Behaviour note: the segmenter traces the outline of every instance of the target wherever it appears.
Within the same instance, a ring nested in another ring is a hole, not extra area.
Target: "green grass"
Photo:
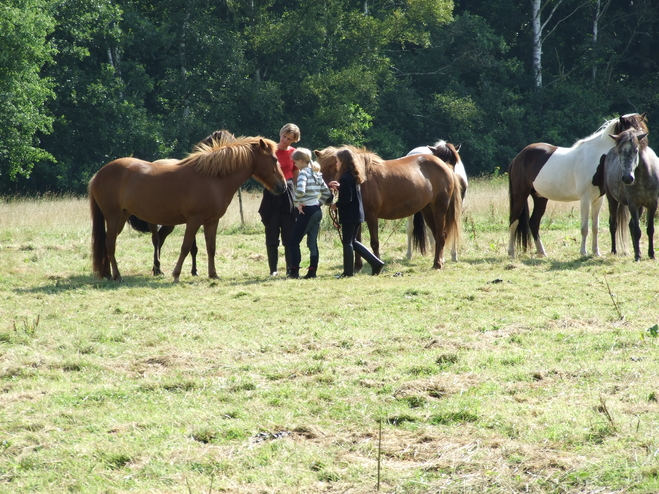
[[[507,208],[503,181],[473,180],[466,203],[463,247],[457,264],[448,260],[442,272],[431,270],[431,256],[405,259],[404,221],[382,222],[380,240],[386,270],[378,277],[333,278],[341,271],[340,241],[326,217],[321,234],[319,279],[291,280],[268,277],[263,234],[254,215],[258,198],[243,197],[250,214],[243,229],[234,215],[226,218],[218,239],[217,267],[221,280],[207,279],[205,253],[199,253],[199,278],[190,277],[188,259],[179,283],[150,275],[152,248],[148,237],[126,229],[119,238],[117,254],[124,283],[93,279],[89,260],[90,224],[85,202],[68,198],[0,203],[0,492],[196,492],[358,492],[384,492],[407,493],[611,492],[648,493],[659,492],[658,336],[655,327],[659,322],[656,261],[611,256],[580,258],[577,204],[549,207],[542,236],[549,256],[543,260],[527,254],[511,261],[507,255]],[[171,272],[183,236],[179,227],[163,249],[163,267]],[[609,250],[608,232],[600,231],[601,251]]]

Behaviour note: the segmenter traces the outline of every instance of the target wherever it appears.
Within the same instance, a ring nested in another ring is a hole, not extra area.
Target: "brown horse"
[[[167,237],[172,233],[175,227],[174,225],[160,225],[148,223],[133,215],[128,218],[128,222],[133,229],[142,233],[150,233],[152,242],[154,248],[152,273],[155,275],[162,275],[161,265],[160,260],[161,250]],[[215,131],[194,146],[193,152],[204,150],[203,146],[208,146],[212,148],[219,148],[231,142],[235,141],[235,136],[225,129]],[[195,237],[190,251],[192,262],[191,274],[197,277],[196,257],[198,250]],[[177,164],[181,161],[177,159],[161,159],[154,162],[160,164]]]
[[[452,168],[455,173],[459,176],[461,182],[462,192],[462,199],[464,203],[466,193],[468,186],[468,180],[465,168],[459,154],[460,144],[456,146],[443,140],[439,140],[434,146],[423,146],[415,148],[408,153],[407,156],[422,154],[432,154],[439,158]],[[413,247],[417,249],[425,256],[425,249],[426,237],[422,214],[420,212],[408,218],[407,225],[408,247],[406,255],[407,259],[411,259]],[[453,261],[457,261],[458,257],[457,244],[454,242],[451,249],[451,256]],[[434,238],[430,240],[434,243]]]
[[[282,194],[286,189],[286,182],[275,154],[276,142],[260,137],[239,138],[234,142],[218,149],[207,147],[192,153],[178,164],[155,164],[132,158],[122,158],[111,162],[101,168],[91,180],[89,186],[90,204],[92,216],[92,248],[93,270],[97,276],[122,281],[115,257],[116,239],[131,214],[149,223],[160,225],[187,224],[180,255],[173,273],[174,281],[178,281],[184,260],[191,248],[196,233],[203,224],[208,258],[209,278],[217,278],[214,259],[218,224],[239,187],[252,175],[275,194]]]
[[[365,220],[369,229],[373,253],[379,258],[378,219],[400,219],[421,212],[435,239],[435,248],[434,269],[442,269],[444,261],[444,247],[447,240],[460,239],[461,230],[462,194],[460,177],[445,163],[434,155],[416,155],[385,161],[375,154],[366,150],[347,146],[352,150],[356,158],[364,161],[367,178],[361,188]],[[315,151],[324,178],[327,182],[339,179],[335,155],[339,148],[330,147]]]

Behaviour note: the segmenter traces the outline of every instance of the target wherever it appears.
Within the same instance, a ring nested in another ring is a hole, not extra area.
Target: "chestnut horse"
[[[599,213],[603,202],[604,188],[602,172],[597,170],[601,159],[616,143],[609,135],[631,128],[643,131],[647,131],[645,114],[628,114],[606,122],[592,135],[578,141],[570,148],[559,147],[543,143],[529,144],[513,159],[508,168],[510,213],[509,218],[509,240],[508,253],[511,258],[515,258],[515,244],[527,250],[532,235],[539,256],[547,256],[539,234],[540,221],[546,209],[548,200],[567,202],[580,201],[581,225],[581,256],[587,256],[586,246],[588,231],[589,212],[592,205],[592,253],[596,256],[600,255],[598,244]],[[528,195],[532,196],[534,207],[529,220]]]
[[[367,179],[361,185],[361,189],[365,219],[369,229],[373,253],[379,258],[378,219],[400,219],[421,212],[435,239],[435,248],[434,269],[442,269],[444,261],[444,247],[447,240],[460,239],[461,231],[462,192],[460,179],[446,163],[432,155],[416,155],[385,161],[375,154],[364,149],[345,146],[352,150],[356,159],[363,159]],[[336,154],[339,148],[330,147],[315,151],[325,181],[339,180]]]
[[[456,146],[443,140],[439,140],[434,146],[423,146],[415,148],[408,153],[407,156],[422,154],[431,154],[436,156],[453,168],[454,172],[460,177],[462,188],[462,200],[464,201],[468,185],[468,180],[464,165],[458,153],[461,147],[460,143]],[[407,226],[407,237],[408,237],[406,258],[411,260],[413,247],[419,249],[421,254],[425,254],[425,245],[424,238],[420,238],[418,234],[422,226],[418,223],[415,229],[414,222],[423,222],[423,217],[419,212],[412,216],[408,217]],[[451,255],[453,262],[457,261],[458,255],[456,242],[454,242],[451,249]],[[432,238],[430,242],[435,242]]]
[[[131,214],[149,223],[169,226],[186,223],[186,228],[179,258],[173,273],[174,281],[178,281],[184,261],[190,250],[197,231],[203,224],[208,258],[209,278],[217,278],[215,263],[216,236],[219,220],[224,214],[238,188],[252,175],[276,195],[286,191],[286,181],[275,155],[276,142],[260,137],[246,137],[218,149],[206,147],[194,152],[177,164],[156,164],[128,157],[115,160],[102,167],[89,182],[90,205],[92,217],[92,248],[93,270],[97,276],[122,281],[115,258],[116,240]]]
[[[160,260],[161,250],[166,238],[174,230],[175,226],[171,225],[160,225],[148,223],[133,215],[128,218],[128,222],[132,228],[141,233],[151,233],[151,238],[154,249],[152,271],[154,275],[162,275],[163,273],[160,267]],[[195,145],[192,152],[202,150],[204,146],[209,146],[213,148],[219,148],[226,144],[235,140],[235,136],[225,129],[222,129],[214,132]],[[191,275],[197,276],[196,256],[198,251],[195,237],[190,251],[192,262]],[[181,161],[177,159],[160,159],[153,163],[170,164],[177,164]]]

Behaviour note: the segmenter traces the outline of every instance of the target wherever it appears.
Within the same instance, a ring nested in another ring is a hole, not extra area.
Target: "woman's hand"
[[[340,187],[340,186],[339,182],[335,181],[332,181],[328,183],[328,187],[333,190],[336,191],[338,191]]]

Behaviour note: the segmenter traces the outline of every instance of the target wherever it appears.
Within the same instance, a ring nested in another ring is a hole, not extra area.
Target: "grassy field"
[[[428,493],[659,493],[659,286],[656,261],[610,256],[581,258],[577,204],[550,203],[542,228],[548,259],[527,254],[511,261],[507,255],[507,198],[503,180],[472,180],[465,207],[464,242],[459,259],[434,272],[430,255],[406,259],[405,220],[382,222],[380,237],[385,268],[382,275],[334,279],[342,271],[340,241],[326,217],[321,230],[319,279],[295,280],[268,277],[263,231],[257,217],[258,194],[244,194],[245,227],[235,204],[221,223],[217,259],[220,280],[207,279],[205,251],[199,254],[200,277],[192,278],[188,259],[179,283],[150,275],[152,252],[150,239],[127,228],[119,237],[117,255],[124,283],[93,279],[90,263],[90,221],[86,199],[0,200],[0,492],[169,493]],[[163,249],[163,269],[172,272],[184,229],[176,229]],[[611,249],[606,227],[599,234],[602,253]]]

